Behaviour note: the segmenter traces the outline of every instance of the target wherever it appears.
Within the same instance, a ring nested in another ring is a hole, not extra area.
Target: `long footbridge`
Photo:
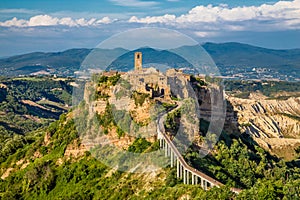
[[[183,157],[169,137],[165,134],[164,121],[164,120],[166,113],[159,116],[157,122],[157,134],[158,132],[157,138],[159,142],[160,148],[164,150],[165,154],[165,156],[170,158],[170,163],[171,167],[175,167],[176,165],[177,171],[177,178],[179,178],[183,179],[183,183],[186,184],[201,185],[201,186],[204,190],[208,190],[209,188],[216,187],[220,187],[224,185],[222,183],[200,171],[188,165]],[[234,188],[229,189],[235,193],[239,193],[242,189]]]

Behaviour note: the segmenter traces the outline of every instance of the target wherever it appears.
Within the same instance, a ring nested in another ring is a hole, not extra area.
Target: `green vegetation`
[[[136,199],[144,198],[149,199],[172,199],[180,198],[186,195],[193,199],[264,199],[296,199],[300,185],[300,171],[295,163],[286,163],[272,157],[248,138],[240,138],[230,137],[223,132],[222,139],[217,145],[214,152],[202,159],[196,152],[190,151],[185,156],[187,162],[208,174],[227,184],[224,188],[213,188],[205,193],[199,186],[183,185],[181,180],[176,179],[176,170],[167,168],[155,177],[151,178],[151,182],[144,176],[123,172],[108,173],[112,170],[87,153],[79,159],[72,158],[68,159],[64,157],[65,148],[78,138],[76,129],[73,119],[68,119],[66,115],[62,115],[59,120],[51,124],[47,130],[28,134],[24,140],[15,139],[11,144],[15,150],[8,152],[9,156],[5,158],[5,154],[1,154],[1,169],[12,167],[17,170],[4,180],[0,180],[0,198],[5,199],[78,199],[113,199],[117,198]],[[158,148],[158,141],[152,144],[143,138],[137,138],[127,150],[131,152],[141,153]],[[241,187],[245,189],[237,196],[229,190],[230,186]],[[30,164],[23,169],[15,163],[21,159]],[[49,144],[45,147],[43,140],[46,131],[51,137]],[[38,158],[33,156],[39,151],[43,157]],[[112,109],[108,105],[107,113]],[[62,164],[56,164],[62,159]],[[148,190],[149,184],[152,190]]]
[[[274,81],[240,81],[226,80],[224,84],[225,86],[226,91],[228,91],[235,94],[236,97],[243,98],[248,98],[250,92],[254,92],[259,91],[266,96],[271,98],[272,99],[284,100],[290,97],[291,96],[281,96],[280,94],[281,92],[292,93],[299,93],[300,91],[300,82],[296,82]]]
[[[31,77],[30,79],[16,79],[12,78],[12,79],[8,78],[0,81],[1,83],[7,86],[7,95],[11,96],[19,100],[26,100],[37,101],[45,98],[52,101],[71,105],[71,100],[70,95],[73,89],[69,83],[75,80],[70,79],[66,79],[65,81],[60,80],[56,80],[51,77],[46,77],[42,78],[34,77],[36,78]]]
[[[132,95],[133,100],[134,99],[136,107],[137,106],[139,105],[142,106],[146,99],[149,98],[149,94],[140,93],[138,92],[134,92]]]
[[[175,105],[170,103],[163,102],[162,104],[163,108],[165,108],[167,110],[175,107]]]
[[[125,136],[125,131],[124,133],[123,129],[118,126],[117,127],[117,134],[120,139],[122,136]]]
[[[167,131],[173,134],[176,134],[179,128],[180,123],[179,123],[180,121],[181,113],[180,109],[178,109],[174,111],[167,114],[167,119],[166,117],[165,125],[166,131]]]
[[[186,161],[192,166],[226,184],[224,187],[218,188],[214,187],[208,191],[203,191],[199,185],[183,185],[182,180],[176,179],[176,169],[167,167],[155,175],[144,174],[137,174],[116,171],[106,166],[96,159],[88,152],[78,157],[64,155],[67,147],[79,148],[80,142],[77,133],[89,128],[92,124],[102,127],[105,135],[114,127],[120,139],[130,128],[138,129],[138,125],[132,121],[130,114],[123,110],[118,110],[107,102],[105,112],[87,121],[88,111],[81,111],[79,118],[74,121],[69,115],[63,114],[46,129],[41,128],[31,132],[32,127],[25,130],[25,134],[14,134],[19,131],[23,133],[15,124],[11,124],[6,121],[1,123],[0,130],[8,132],[0,135],[0,170],[2,175],[9,167],[13,169],[8,177],[0,181],[0,199],[7,199],[181,199],[185,198],[198,199],[298,199],[300,192],[300,168],[296,161],[286,162],[270,155],[256,144],[249,136],[238,134],[232,134],[222,133],[220,140],[211,152],[203,159],[197,152],[199,148],[193,145],[185,155]],[[180,116],[189,114],[192,102],[187,102],[185,110],[177,109],[168,113],[165,125],[166,130],[174,134],[178,131]],[[160,148],[158,142],[151,143],[144,138],[139,137],[129,146],[128,151],[135,153],[146,153]],[[3,87],[0,91],[2,102],[17,102],[22,97],[16,97]],[[7,108],[12,108],[11,112],[2,111],[14,120],[21,120],[22,115],[18,113],[16,118],[13,114],[24,109],[15,103],[11,103]],[[143,105],[148,96],[144,94],[134,93],[135,105]],[[99,76],[99,85],[116,84],[117,77],[111,79]],[[206,136],[209,123],[201,118],[200,123],[200,132]],[[230,187],[243,188],[242,192],[238,195],[230,191]],[[245,89],[238,84],[231,86],[239,91]],[[83,101],[76,109],[84,109],[87,105]],[[62,90],[45,90],[54,95],[63,95],[54,93]],[[32,101],[39,99],[37,94],[32,94]],[[47,144],[44,139],[46,134],[51,137]],[[21,79],[12,81],[39,81],[30,79],[26,80]],[[172,105],[166,104],[162,106],[168,109]],[[64,97],[60,96],[60,101],[65,102]],[[295,151],[299,154],[300,150],[296,147]],[[265,89],[265,92],[273,90]],[[261,86],[251,86],[255,88]]]
[[[200,78],[199,77],[191,76],[190,81],[193,83],[197,83],[197,85],[198,87],[207,86],[207,82],[206,82]]]
[[[145,150],[151,146],[151,143],[146,140],[145,138],[137,138],[133,143],[133,144],[129,146],[128,151],[130,152],[137,153],[141,153],[145,151]]]
[[[64,157],[64,152],[67,146],[78,138],[75,125],[73,120],[66,117],[66,115],[62,115],[59,121],[52,123],[46,132],[52,136],[50,142],[46,147],[43,143],[44,132],[28,134],[28,141],[21,147],[16,149],[16,153],[11,153],[8,159],[0,163],[1,169],[6,169],[11,166],[18,171],[13,172],[4,180],[0,180],[0,198],[3,199],[142,199],[176,199],[187,195],[194,199],[209,199],[213,198],[220,199],[227,198],[229,199],[236,196],[225,187],[219,189],[215,188],[205,193],[199,186],[183,185],[180,181],[176,179],[174,169],[167,168],[149,180],[148,174],[143,175],[117,171],[113,172],[107,167],[87,153],[78,159]],[[151,144],[144,139],[138,138],[130,148],[132,152],[143,152],[158,143]],[[25,168],[20,170],[20,166],[13,164],[22,159],[30,164]],[[33,156],[38,152],[44,152],[43,156],[39,158]],[[57,164],[59,160],[63,160],[61,164]],[[148,189],[151,185],[151,190]]]
[[[111,86],[115,86],[120,79],[120,74],[118,74],[114,76],[105,76],[101,74],[93,74],[91,78],[93,82],[97,84],[98,85],[96,86],[101,88],[101,90],[97,90],[95,91],[94,100],[101,99],[106,99],[110,96],[106,93],[105,89],[110,87]]]
[[[172,96],[171,95],[171,99],[175,101],[179,101],[180,99],[176,97]]]
[[[119,74],[112,76],[105,76],[101,74],[92,74],[91,80],[96,83],[97,83],[98,86],[100,86],[104,84],[107,86],[115,86],[120,79],[120,74]]]
[[[226,133],[222,133],[221,141],[218,142],[216,147],[214,153],[210,154],[203,158],[193,151],[188,152],[185,156],[186,160],[193,166],[226,184],[231,187],[243,188],[244,189],[238,197],[237,195],[237,199],[278,199],[294,199],[299,193],[299,183],[300,171],[298,164],[291,162],[287,163],[271,156],[265,151],[254,143],[249,137],[243,137],[237,138],[234,136],[229,137]]]
[[[106,99],[109,98],[109,95],[105,93],[102,91],[96,91],[94,96],[94,100],[102,99]]]
[[[108,128],[113,127],[111,126],[115,125],[114,117],[113,115],[112,106],[107,102],[105,109],[105,110],[104,114],[100,114],[102,115],[97,114],[98,121],[100,125],[107,129]]]
[[[0,99],[0,153],[3,159],[14,152],[16,148],[21,148],[29,140],[26,136],[26,134],[32,131],[41,129],[47,126],[56,119],[64,112],[66,112],[66,104],[71,105],[71,98],[72,86],[70,86],[70,82],[75,81],[71,79],[62,80],[51,77],[31,77],[9,78],[2,78],[1,77]],[[31,103],[26,103],[22,100],[26,100]],[[38,107],[39,104],[42,107]]]
[[[130,115],[124,111],[118,110],[115,109],[114,105],[111,105],[107,102],[105,109],[105,112],[102,114],[96,114],[96,121],[93,126],[101,125],[104,130],[104,134],[108,134],[108,130],[111,130],[114,126],[116,129],[116,131],[119,138],[124,137],[126,132],[130,132],[130,128],[132,121]]]

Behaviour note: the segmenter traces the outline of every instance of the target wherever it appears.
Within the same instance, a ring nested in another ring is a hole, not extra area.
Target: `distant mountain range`
[[[144,47],[146,48],[142,48],[135,50],[141,52],[142,52],[143,58],[143,65],[158,65],[160,69],[164,66],[169,66],[167,67],[175,68],[192,67],[192,65],[186,60],[180,56],[172,52],[165,50],[161,50],[161,51],[153,49],[154,48]],[[109,69],[111,69],[121,71],[128,71],[133,69],[134,63],[134,52],[130,51],[128,51],[128,52],[122,55],[110,64]]]
[[[119,48],[110,50],[102,49],[71,49],[63,52],[51,53],[47,53],[37,52],[0,59],[0,75],[5,76],[11,76],[35,74],[56,74],[66,76],[72,76],[76,70],[80,68],[81,64],[89,54],[88,62],[84,62],[83,64],[92,68],[98,68],[109,64],[109,69],[114,69],[126,71],[133,67],[133,52]],[[292,77],[295,79],[300,78],[300,49],[280,50],[269,49],[238,43],[205,43],[202,46],[212,58],[218,67],[222,75],[229,76],[234,76],[238,73],[254,73],[253,76],[255,76],[254,70],[259,75],[264,74],[262,78],[277,73],[279,77],[272,78],[286,79]],[[193,49],[198,47],[181,47],[177,49],[168,51],[161,51],[146,47],[138,50],[143,52],[143,63],[157,63],[163,65],[180,68],[185,67],[189,67],[193,64],[177,54],[177,52],[184,52],[180,55],[187,55],[193,52]],[[99,62],[99,56],[105,58],[104,62]],[[111,60],[116,57],[116,60]]]
[[[206,43],[202,46],[213,58],[217,65],[226,66],[244,66],[263,67],[272,68],[293,67],[300,68],[300,49],[278,50],[268,49],[249,45],[245,44],[235,43],[224,43],[220,44],[210,43]]]
[[[0,74],[4,76],[27,75],[43,70],[47,70],[51,73],[73,74],[75,70],[78,70],[81,64],[81,63],[91,50],[89,49],[71,49],[63,52],[51,53],[36,52],[32,53],[14,56],[8,58],[0,59]]]

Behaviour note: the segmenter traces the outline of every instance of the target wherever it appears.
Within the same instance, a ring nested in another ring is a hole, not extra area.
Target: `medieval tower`
[[[135,70],[141,70],[142,68],[142,53],[140,52],[135,52],[134,67]]]

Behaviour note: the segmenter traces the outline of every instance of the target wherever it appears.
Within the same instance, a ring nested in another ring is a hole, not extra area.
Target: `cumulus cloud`
[[[277,30],[300,29],[300,0],[294,0],[292,1],[279,1],[273,4],[264,4],[257,6],[230,7],[226,4],[222,4],[217,6],[208,5],[206,6],[200,5],[193,8],[186,13],[179,16],[172,14],[166,14],[158,16],[153,16],[141,17],[129,15],[126,19],[118,20],[118,25],[125,27],[140,26],[139,23],[146,26],[149,24],[161,24],[162,26],[195,31],[195,35],[201,36],[222,30],[236,31],[259,30],[268,31]],[[67,17],[60,17],[56,15],[56,17],[49,15],[36,15],[27,20],[14,18],[0,23],[0,26],[5,27],[25,27],[48,26],[58,26],[81,27],[96,26],[102,24],[110,24],[116,21],[111,19],[108,17],[99,18],[92,16],[88,19],[80,17],[76,19],[67,15]],[[149,6],[154,6],[158,4],[158,1],[127,0],[109,0],[117,4],[123,6],[134,6],[138,7]]]
[[[175,15],[171,15],[167,14],[166,15],[154,17],[148,17],[150,16],[143,18],[140,19],[135,16],[134,16],[129,19],[129,22],[144,23],[172,23],[176,20],[176,16]]]
[[[59,20],[58,18],[54,18],[48,15],[36,15],[38,16],[31,17],[28,22],[28,26],[46,26],[57,25],[59,24]]]
[[[209,6],[197,6],[192,9],[186,14],[177,17],[177,16],[166,14],[162,16],[149,16],[142,18],[138,18],[134,16],[129,19],[129,22],[142,23],[147,24],[158,23],[162,23],[170,25],[175,25],[180,26],[200,23],[221,24],[225,25],[230,23],[234,24],[235,23],[248,22],[248,24],[253,24],[253,22],[257,22],[257,23],[269,21],[270,25],[277,26],[279,22],[284,28],[292,28],[296,26],[298,29],[300,26],[300,0],[295,0],[293,1],[280,1],[272,5],[268,4],[264,4],[259,6],[252,6],[236,7],[230,8],[225,4],[217,6],[207,5]],[[242,29],[239,25],[232,25],[233,29],[234,28]]]
[[[19,27],[23,27],[27,25],[28,23],[28,21],[22,19],[18,20],[15,16],[13,19],[5,21],[6,22],[0,22],[0,26],[9,27],[14,26]]]
[[[90,19],[81,18],[77,19],[73,19],[69,17],[60,18],[54,17],[47,15],[37,15],[32,17],[28,20],[21,19],[17,19],[15,16],[13,19],[5,21],[6,22],[0,22],[0,26],[7,27],[26,27],[47,26],[56,26],[60,25],[72,27],[79,26],[96,26],[100,24],[108,24],[114,21],[109,18],[110,17],[104,17],[101,19],[92,18]]]
[[[96,21],[97,24],[101,23],[100,24],[102,23],[105,24],[108,24],[112,22],[112,20],[108,17],[103,17],[103,18]]]

